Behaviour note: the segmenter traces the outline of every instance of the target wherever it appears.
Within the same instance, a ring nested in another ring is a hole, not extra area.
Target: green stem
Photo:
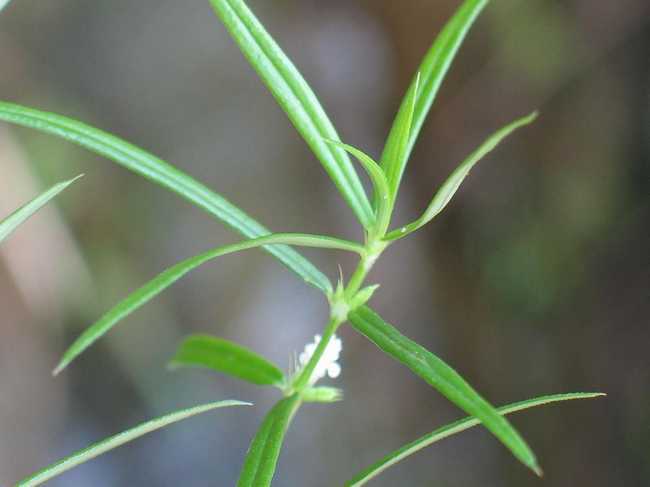
[[[346,287],[344,292],[344,296],[349,300],[358,292],[366,278],[368,272],[373,264],[368,261],[368,257],[364,255],[361,258],[357,267],[353,273]]]
[[[336,295],[332,296],[330,321],[324,330],[323,335],[310,359],[306,365],[301,371],[286,394],[296,392],[300,393],[309,385],[309,381],[316,367],[339,326],[347,320],[347,315],[350,310],[350,304],[363,285],[368,273],[387,244],[379,244],[375,241],[369,241],[366,246],[366,252],[363,253],[360,260],[347,285],[344,289],[341,295]]]
[[[309,385],[309,380],[322,356],[327,346],[338,328],[343,322],[339,319],[332,317],[324,330],[323,335],[310,359],[305,367],[301,371],[293,384],[292,391],[301,392]]]

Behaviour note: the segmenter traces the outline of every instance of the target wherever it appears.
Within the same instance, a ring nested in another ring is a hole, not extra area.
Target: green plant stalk
[[[295,392],[301,394],[309,384],[309,380],[328,345],[338,328],[343,322],[339,317],[333,316],[323,331],[322,337],[309,361],[306,365],[299,373],[286,395],[289,395]]]
[[[278,401],[267,415],[267,419],[261,423],[252,441],[252,445],[266,441],[271,427],[271,418],[274,412],[283,402],[296,397],[291,413],[282,427],[282,433],[286,432],[289,423],[298,411],[303,402],[304,393],[311,387],[310,379],[327,348],[339,327],[347,321],[348,315],[355,307],[364,304],[362,299],[356,299],[358,294],[363,292],[363,284],[368,274],[378,259],[382,252],[390,243],[381,241],[385,233],[385,229],[378,229],[380,224],[376,222],[368,233],[359,262],[346,286],[340,285],[334,293],[327,294],[330,305],[330,319],[323,331],[322,336],[307,364],[302,368],[284,390],[284,398]],[[246,487],[254,485],[260,485],[269,486],[275,470],[275,466],[284,437],[283,433],[277,436],[279,442],[274,448],[273,462],[262,469],[264,473],[264,478],[254,478],[252,483],[249,477],[260,468],[244,463],[238,487]],[[255,461],[248,454],[247,462]]]
[[[309,380],[337,329],[347,321],[348,314],[352,309],[354,299],[361,289],[368,274],[384,250],[389,244],[378,239],[368,238],[358,264],[347,285],[340,291],[330,295],[330,320],[323,332],[322,337],[308,363],[300,372],[287,392],[287,394],[295,392],[301,393],[309,384]]]

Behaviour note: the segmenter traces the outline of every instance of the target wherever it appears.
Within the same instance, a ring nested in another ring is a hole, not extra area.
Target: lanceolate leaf
[[[270,385],[281,386],[284,380],[284,374],[279,368],[264,358],[249,349],[237,344],[220,338],[203,335],[194,335],[185,339],[180,346],[170,364],[171,368],[186,367],[199,367],[206,368],[230,375],[258,385]]]
[[[353,327],[373,342],[383,351],[408,367],[460,408],[478,419],[524,464],[541,476],[541,471],[533,453],[515,429],[453,369],[439,358],[418,344],[407,338],[368,307],[362,306],[348,315]]]
[[[256,434],[249,448],[238,482],[236,487],[267,487],[271,485],[285,434],[293,416],[300,405],[300,397],[296,394],[280,401],[270,410]]]
[[[21,224],[45,205],[52,199],[74,182],[82,176],[80,175],[73,179],[56,184],[46,191],[20,208],[0,222],[0,243]]]
[[[481,146],[476,150],[456,168],[440,188],[425,211],[418,219],[404,227],[400,228],[389,233],[386,237],[387,240],[394,240],[405,236],[415,231],[429,222],[434,218],[445,208],[457,191],[462,183],[476,163],[483,158],[486,154],[494,149],[500,142],[518,128],[529,124],[535,120],[538,113],[534,112],[529,115],[519,119],[502,128],[485,140]]]
[[[467,417],[440,428],[394,451],[360,473],[347,483],[346,487],[360,487],[379,475],[392,466],[411,455],[434,443],[471,428],[480,424],[478,419],[471,417]],[[505,415],[531,408],[552,403],[580,399],[588,399],[606,395],[602,393],[566,393],[539,397],[507,405],[496,409],[501,415]]]
[[[322,139],[340,140],[333,126],[312,90],[293,64],[242,0],[210,0],[213,8],[241,50],[322,164],[351,208],[365,228],[369,228],[373,221],[372,209],[358,176],[346,153],[339,148],[331,147]]]
[[[341,147],[356,158],[357,158],[370,178],[375,191],[376,209],[376,216],[377,226],[382,235],[385,228],[389,223],[390,215],[390,191],[387,178],[382,168],[369,156],[362,151],[353,146],[339,142],[328,140],[327,142],[335,146]]]
[[[100,455],[153,431],[192,416],[218,408],[252,404],[233,400],[228,400],[199,406],[179,411],[160,417],[118,434],[77,452],[58,462],[43,469],[30,477],[18,482],[17,487],[31,487],[40,485],[63,473]]]
[[[410,143],[413,124],[413,119],[419,90],[420,80],[420,73],[418,72],[413,83],[409,88],[404,100],[404,105],[405,109],[400,111],[394,123],[395,139],[395,143],[388,144],[389,140],[385,149],[391,152],[382,154],[382,165],[389,181],[391,202],[395,201],[400,181],[407,163],[410,151]]]
[[[266,228],[221,196],[183,172],[153,155],[112,135],[75,120],[58,115],[39,111],[13,104],[0,102],[0,119],[9,122],[34,129],[60,137],[108,158],[130,170],[170,190],[204,210],[248,238],[255,238],[271,233]],[[332,290],[331,282],[307,260],[291,248],[281,245],[265,248],[271,253],[310,284],[327,294]]]
[[[288,244],[300,246],[319,247],[358,251],[361,247],[355,243],[333,238],[303,234],[283,234],[279,233],[216,248],[187,259],[166,270],[127,297],[81,334],[65,353],[62,359],[53,372],[56,375],[74,359],[113,327],[117,323],[139,308],[189,272],[212,259],[225,255],[266,245],[277,244]]]
[[[420,85],[416,97],[412,125],[410,129],[408,143],[404,151],[399,150],[402,139],[402,130],[411,105],[409,95],[414,92],[417,81],[417,75],[413,80],[401,105],[388,137],[380,162],[383,168],[394,167],[396,172],[390,174],[391,187],[397,191],[407,161],[426,117],[432,105],[441,84],[458,50],[471,26],[486,4],[488,0],[465,0],[437,37],[424,58],[418,70],[420,77]]]

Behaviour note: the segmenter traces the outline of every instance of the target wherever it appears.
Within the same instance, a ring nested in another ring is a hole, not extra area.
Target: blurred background
[[[608,398],[544,407],[511,418],[539,455],[546,477],[537,480],[486,432],[476,429],[438,444],[405,461],[374,482],[376,486],[650,486],[649,172],[650,146],[650,4],[643,0],[494,0],[485,10],[462,48],[422,132],[406,174],[396,218],[402,224],[417,216],[449,172],[493,130],[535,108],[542,112],[537,122],[513,135],[475,169],[450,206],[426,229],[388,250],[370,279],[383,284],[372,302],[387,320],[455,366],[486,398],[499,405],[543,394],[574,391],[605,391]],[[108,161],[51,136],[0,124],[0,215],[4,215],[55,182],[83,172],[86,176],[0,246],[0,485],[10,485],[32,471],[97,440],[174,409],[228,397],[252,401],[254,408],[221,410],[183,422],[106,455],[51,482],[52,486],[233,486],[252,434],[277,395],[203,370],[169,372],[165,366],[183,335],[194,332],[210,333],[243,343],[284,367],[324,325],[328,309],[322,297],[261,251],[235,255],[202,267],[124,322],[56,379],[49,373],[64,350],[83,329],[129,292],[181,258],[240,238],[191,205]],[[98,0],[20,1],[0,13],[0,98],[72,116],[126,138],[194,175],[276,231],[301,231],[362,238],[353,217],[319,165],[228,36],[205,0]],[[311,83],[344,140],[378,157],[399,101],[419,61],[460,0],[301,0],[250,0],[250,4]],[[276,486],[337,486],[389,451],[463,414],[442,397],[349,328],[344,328],[343,375],[335,383],[346,391],[343,403],[302,407],[289,432],[276,477]],[[339,263],[349,272],[354,260],[335,252],[304,251],[334,280]]]

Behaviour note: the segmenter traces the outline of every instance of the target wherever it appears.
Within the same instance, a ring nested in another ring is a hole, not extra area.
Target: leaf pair
[[[385,238],[387,240],[396,240],[416,231],[431,221],[445,208],[457,191],[462,183],[476,163],[482,159],[486,154],[492,150],[505,138],[517,129],[533,122],[537,116],[536,111],[526,116],[516,120],[497,131],[489,137],[471,154],[457,167],[439,189],[428,206],[420,217],[407,225],[388,233]]]
[[[504,139],[517,129],[533,122],[537,116],[536,111],[503,127],[490,136],[456,168],[438,190],[428,206],[420,217],[407,225],[385,234],[389,223],[396,196],[397,187],[395,185],[397,180],[394,172],[400,169],[393,169],[392,177],[366,153],[350,145],[333,141],[328,141],[333,145],[340,146],[358,159],[368,174],[373,184],[376,196],[375,203],[379,235],[385,240],[390,241],[402,238],[416,231],[434,219],[448,204],[472,169],[484,156],[495,148]],[[404,144],[408,139],[410,127],[410,120],[408,116],[404,122],[405,128],[400,133]],[[400,147],[405,150],[406,144]],[[389,169],[397,166],[392,164]],[[397,156],[396,161],[402,160]]]

